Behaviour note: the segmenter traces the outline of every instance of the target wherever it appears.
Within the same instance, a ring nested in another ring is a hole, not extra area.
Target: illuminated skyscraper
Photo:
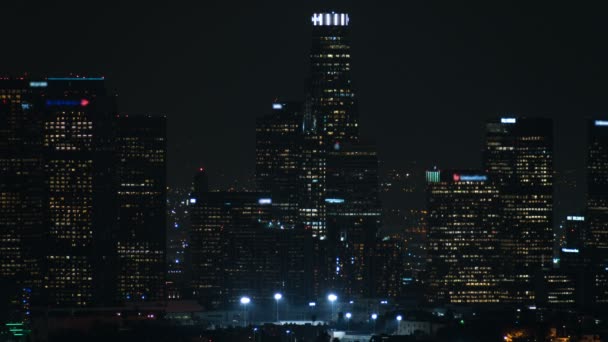
[[[501,226],[499,194],[497,189],[483,172],[471,171],[458,171],[434,170],[427,172],[428,178],[427,190],[428,196],[428,239],[427,256],[429,299],[430,303],[469,304],[480,304],[497,303],[499,299],[499,230]]]
[[[356,110],[355,95],[353,91],[351,75],[351,63],[349,29],[349,16],[345,13],[333,13],[316,13],[312,15],[313,31],[313,36],[311,54],[311,79],[310,98],[313,113],[317,120],[321,133],[325,139],[325,146],[331,146],[337,142],[343,143],[357,141],[359,137],[358,132],[358,116]]]
[[[192,268],[192,275],[191,286],[195,296],[205,305],[209,307],[219,307],[226,299],[224,266],[222,262],[224,255],[225,234],[229,231],[236,231],[250,228],[262,222],[271,222],[271,200],[268,195],[255,192],[207,192],[195,194],[190,200],[190,216],[191,220],[190,245]]]
[[[506,278],[505,286],[510,288],[506,300],[516,302],[531,303],[535,300],[534,283],[542,279],[541,271],[552,267],[553,225],[553,125],[551,119],[533,118],[501,118],[487,122],[486,141],[484,155],[484,168],[499,190],[504,223],[501,233],[502,252],[506,261],[504,271]]]
[[[256,120],[256,182],[258,191],[271,194],[272,200],[273,218],[285,224],[292,225],[298,222],[299,181],[298,176],[301,170],[302,128],[302,122],[301,105],[296,103],[284,103],[274,102],[272,106],[272,113]]]
[[[315,13],[312,17],[313,33],[310,60],[311,71],[308,97],[303,111],[304,115],[303,127],[304,139],[302,151],[301,196],[300,217],[305,226],[313,231],[313,235],[324,240],[327,234],[325,197],[326,183],[327,151],[332,149],[335,143],[358,142],[358,119],[351,77],[351,63],[349,33],[349,17],[347,13],[331,13]]]
[[[20,290],[24,288],[34,289],[37,297],[41,294],[42,268],[46,245],[43,240],[46,218],[46,196],[44,177],[44,162],[42,152],[42,118],[44,111],[44,104],[39,94],[47,82],[32,82],[22,79],[0,79],[0,283],[10,284],[10,288],[2,287],[3,297],[16,304],[10,306],[0,302],[0,315],[11,307],[19,309],[21,302]],[[17,314],[21,317],[12,316],[12,319],[26,320],[26,310],[11,310],[10,315]]]
[[[114,97],[107,93],[103,78],[49,78],[46,90],[43,144],[46,150],[45,170],[48,184],[48,207],[49,219],[47,247],[47,272],[45,282],[49,295],[49,306],[84,306],[97,305],[112,302],[114,295],[115,273],[113,236],[117,228],[116,197],[117,191],[116,182],[114,146],[115,138],[113,125],[116,111]]]
[[[138,116],[119,116],[117,120],[116,150],[118,162],[117,171],[119,180],[118,197],[119,210],[118,215],[119,227],[116,244],[118,276],[117,281],[117,297],[119,301],[164,300],[165,289],[166,209],[166,117]]]
[[[587,233],[584,238],[585,251],[591,258],[591,266],[594,279],[594,293],[593,304],[602,305],[608,304],[608,260],[608,120],[593,119],[588,121],[587,181]]]
[[[378,161],[375,146],[371,145],[353,144],[342,144],[336,143],[327,155],[327,188],[325,201],[327,210],[327,230],[328,234],[327,243],[328,259],[326,264],[327,280],[326,287],[339,292],[346,296],[370,296],[373,292],[374,281],[370,275],[371,261],[370,254],[373,248],[380,223],[381,209],[379,198]]]
[[[588,235],[585,242],[586,247],[604,250],[608,253],[608,120],[589,120],[588,125],[587,177],[587,209]]]

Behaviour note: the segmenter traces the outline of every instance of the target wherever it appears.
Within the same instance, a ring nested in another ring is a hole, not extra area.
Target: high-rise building
[[[486,138],[484,156],[484,168],[500,192],[501,212],[504,221],[501,230],[502,253],[506,257],[503,271],[505,275],[505,285],[509,290],[505,300],[520,303],[533,303],[535,298],[534,289],[535,283],[542,282],[542,271],[552,268],[553,246],[553,125],[551,119],[535,118],[522,118],[504,117],[487,122]]]
[[[321,134],[325,137],[324,145],[330,147],[336,142],[343,143],[357,141],[359,137],[355,95],[353,89],[351,75],[351,62],[349,28],[349,15],[345,13],[332,13],[316,13],[312,15],[313,32],[312,47],[310,55],[311,69],[311,77],[310,98],[313,114],[316,118]]]
[[[585,216],[577,215],[568,215],[566,218],[564,228],[564,242],[561,247],[576,249],[584,249],[584,243],[587,231],[587,226]]]
[[[189,244],[190,222],[189,212],[190,206],[190,199],[193,198],[191,189],[184,187],[169,187],[167,194],[167,255],[166,259],[167,265],[167,298],[172,299],[180,299],[189,297],[189,275],[190,265]]]
[[[588,120],[588,138],[587,165],[587,210],[588,234],[585,244],[587,247],[608,250],[608,120]]]
[[[107,92],[103,78],[48,78],[45,91],[43,143],[46,150],[45,171],[48,184],[48,232],[45,286],[49,295],[49,306],[87,306],[108,303],[114,299],[113,288],[116,281],[113,238],[117,227],[116,220],[117,196],[114,147],[115,98]]]
[[[214,192],[196,193],[190,200],[190,216],[191,220],[190,235],[190,247],[192,274],[191,284],[192,290],[201,303],[209,307],[218,307],[230,298],[226,298],[224,266],[221,261],[224,257],[224,246],[225,232],[247,229],[262,222],[271,222],[271,208],[272,200],[268,195],[255,192]]]
[[[588,121],[587,182],[587,211],[586,215],[587,229],[584,239],[585,252],[590,256],[590,265],[594,279],[594,295],[593,302],[596,306],[608,304],[608,261],[608,120],[594,119]]]
[[[123,301],[160,300],[165,299],[166,203],[167,198],[166,175],[166,117],[138,116],[118,116],[116,138],[117,170],[119,183],[118,192],[119,209],[118,213],[119,227],[115,244],[117,259],[117,300]]]
[[[246,295],[258,303],[271,302],[274,293],[280,293],[292,303],[304,304],[310,297],[310,270],[311,264],[309,258],[312,240],[311,232],[291,226],[280,225],[276,220],[268,222],[256,222],[246,227],[227,227],[223,233],[223,248],[222,269],[226,302],[231,303],[238,303],[241,296]]]
[[[46,197],[44,171],[44,163],[42,151],[42,122],[45,106],[39,94],[48,82],[30,82],[24,79],[0,79],[0,279],[10,287],[2,287],[3,296],[16,305],[0,305],[5,308],[13,307],[19,309],[22,302],[20,291],[25,288],[35,290],[37,296],[41,296],[42,268],[46,245],[43,239],[46,222]],[[26,310],[11,310],[11,319],[27,320]]]
[[[299,174],[301,169],[302,123],[301,105],[297,103],[286,103],[274,102],[272,106],[272,113],[257,119],[256,124],[256,182],[258,191],[270,194],[272,199],[273,218],[284,224],[291,225],[295,224],[299,218],[298,214],[299,202],[298,192],[299,188]]]
[[[486,304],[499,302],[499,267],[500,263],[499,246],[499,230],[501,226],[499,192],[486,174],[478,171],[463,171],[433,170],[427,172],[428,210],[428,241],[427,256],[429,300],[431,303],[456,304]]]
[[[336,143],[331,151],[327,153],[326,201],[327,215],[327,238],[326,242],[328,259],[326,263],[327,280],[325,286],[346,296],[353,297],[368,296],[372,295],[374,284],[370,271],[371,263],[370,254],[373,248],[380,223],[381,209],[379,198],[378,165],[377,153],[374,145],[363,145],[359,143]]]
[[[347,13],[315,13],[312,17],[313,33],[310,57],[311,72],[307,100],[304,106],[302,157],[300,203],[300,220],[307,229],[311,229],[315,237],[322,239],[327,238],[325,197],[326,183],[327,153],[336,143],[358,142],[358,119],[351,77],[351,63],[349,33],[349,17]]]

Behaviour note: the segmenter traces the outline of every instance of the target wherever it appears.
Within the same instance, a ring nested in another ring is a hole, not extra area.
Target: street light
[[[379,316],[375,313],[374,312],[371,316],[372,321],[373,319],[374,325],[374,335],[376,332],[376,321],[378,317]]]
[[[347,312],[345,316],[346,316],[347,320],[347,331],[349,330],[350,320],[352,316],[353,315],[349,312]]]
[[[330,301],[331,305],[331,313],[330,322],[334,315],[334,302],[339,298],[334,294],[332,293],[328,295],[327,298]]]
[[[247,319],[246,321],[247,312],[246,310],[247,306],[251,301],[251,299],[249,297],[245,296],[243,297],[241,297],[240,302],[243,306],[243,316],[244,326],[247,326]]]
[[[400,327],[400,323],[402,319],[402,317],[403,316],[399,315],[396,317],[397,323],[398,321],[398,326],[397,333],[399,333]]]
[[[274,296],[274,298],[276,302],[276,319],[278,323],[279,321],[279,300],[283,299],[282,298],[282,294],[280,293],[275,293]]]

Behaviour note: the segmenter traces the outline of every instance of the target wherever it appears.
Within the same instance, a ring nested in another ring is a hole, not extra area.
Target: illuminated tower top
[[[333,12],[329,13],[314,13],[311,19],[312,19],[313,26],[348,26],[349,22],[349,15],[346,13],[338,13]]]
[[[337,142],[358,141],[358,116],[356,112],[355,95],[352,87],[351,72],[351,61],[349,31],[349,16],[345,13],[329,12],[331,13],[314,13],[311,19],[313,25],[311,55],[310,54],[311,70],[310,101],[312,113],[320,131],[323,146],[332,146]]]

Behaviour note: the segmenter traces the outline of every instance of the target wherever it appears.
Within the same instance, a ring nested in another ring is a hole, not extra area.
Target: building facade
[[[115,244],[118,270],[117,283],[117,301],[165,300],[165,290],[166,270],[165,266],[166,244],[166,206],[167,196],[166,173],[166,117],[139,116],[118,116],[117,121],[116,149],[118,181],[118,214],[119,228]]]
[[[507,117],[489,121],[486,126],[486,138],[483,162],[485,170],[496,185],[500,193],[501,213],[503,224],[501,231],[501,249],[506,261],[502,271],[505,275],[503,285],[509,289],[504,300],[517,303],[533,303],[535,299],[534,289],[536,284],[543,281],[542,271],[552,268],[553,246],[553,180],[554,176],[553,157],[553,124],[550,119],[536,118],[517,118]]]
[[[499,253],[499,230],[501,226],[499,192],[486,174],[479,171],[432,170],[427,172],[429,181],[427,185],[428,201],[428,225],[427,270],[428,299],[431,304],[466,304],[470,305],[498,303],[500,299],[499,284],[500,257]]]

